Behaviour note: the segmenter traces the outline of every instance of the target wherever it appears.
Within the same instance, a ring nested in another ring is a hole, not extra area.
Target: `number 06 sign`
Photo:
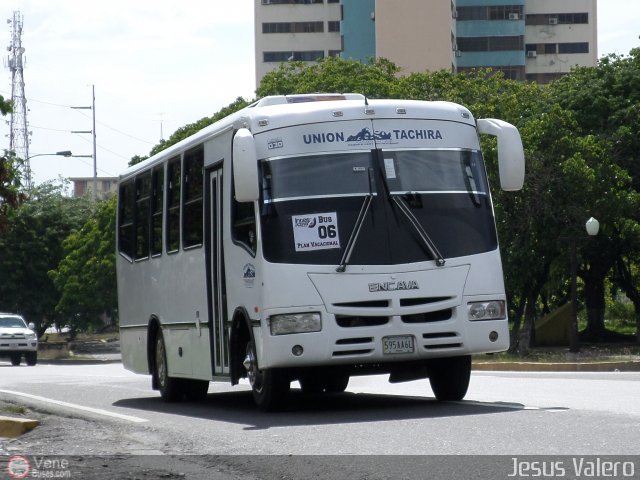
[[[327,249],[340,248],[337,218],[337,212],[330,213],[312,214],[306,215],[292,216],[293,229],[295,246],[295,251],[309,251]]]

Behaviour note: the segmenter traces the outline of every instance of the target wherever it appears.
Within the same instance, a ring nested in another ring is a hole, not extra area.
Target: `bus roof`
[[[168,158],[173,157],[227,131],[244,127],[249,129],[255,134],[288,126],[333,121],[340,121],[360,119],[387,119],[391,118],[412,119],[428,119],[459,122],[475,126],[475,121],[469,110],[458,104],[440,101],[427,101],[392,99],[368,99],[362,94],[330,94],[319,93],[310,94],[267,96],[240,110],[208,126],[140,163],[126,169],[119,176],[120,180],[131,176],[153,164],[161,162]]]

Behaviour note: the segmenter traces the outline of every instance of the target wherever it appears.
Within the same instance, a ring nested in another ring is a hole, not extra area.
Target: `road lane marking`
[[[105,410],[66,402],[21,392],[0,389],[0,393],[5,393],[30,399],[55,405],[64,407],[88,412],[100,415],[124,420],[135,423],[141,423],[148,422],[148,420],[141,418],[117,413]]]

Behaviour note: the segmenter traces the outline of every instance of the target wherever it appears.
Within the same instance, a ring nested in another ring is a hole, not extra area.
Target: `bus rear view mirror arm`
[[[235,197],[238,202],[252,202],[259,199],[258,168],[255,142],[252,134],[247,128],[241,128],[236,132],[233,142],[233,173],[235,192]]]
[[[507,122],[496,119],[480,119],[476,121],[479,134],[487,134],[497,137],[498,147],[498,154],[499,172],[501,188],[506,191],[516,191],[522,188],[524,181],[525,166],[524,153],[521,137],[516,127]]]

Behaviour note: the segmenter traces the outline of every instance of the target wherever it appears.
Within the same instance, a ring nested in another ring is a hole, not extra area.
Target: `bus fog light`
[[[499,336],[498,332],[495,331],[491,331],[489,335],[489,339],[491,342],[495,342],[498,340]]]
[[[270,316],[270,329],[271,335],[282,335],[298,333],[319,332],[322,327],[320,313],[315,312],[311,313],[285,314]]]
[[[506,311],[505,302],[501,300],[494,300],[496,301],[476,302],[472,302],[468,304],[468,318],[473,321],[480,320],[489,320],[506,319]]]
[[[292,347],[292,353],[293,355],[298,357],[302,355],[303,353],[303,347],[300,345],[294,345],[296,346]]]

